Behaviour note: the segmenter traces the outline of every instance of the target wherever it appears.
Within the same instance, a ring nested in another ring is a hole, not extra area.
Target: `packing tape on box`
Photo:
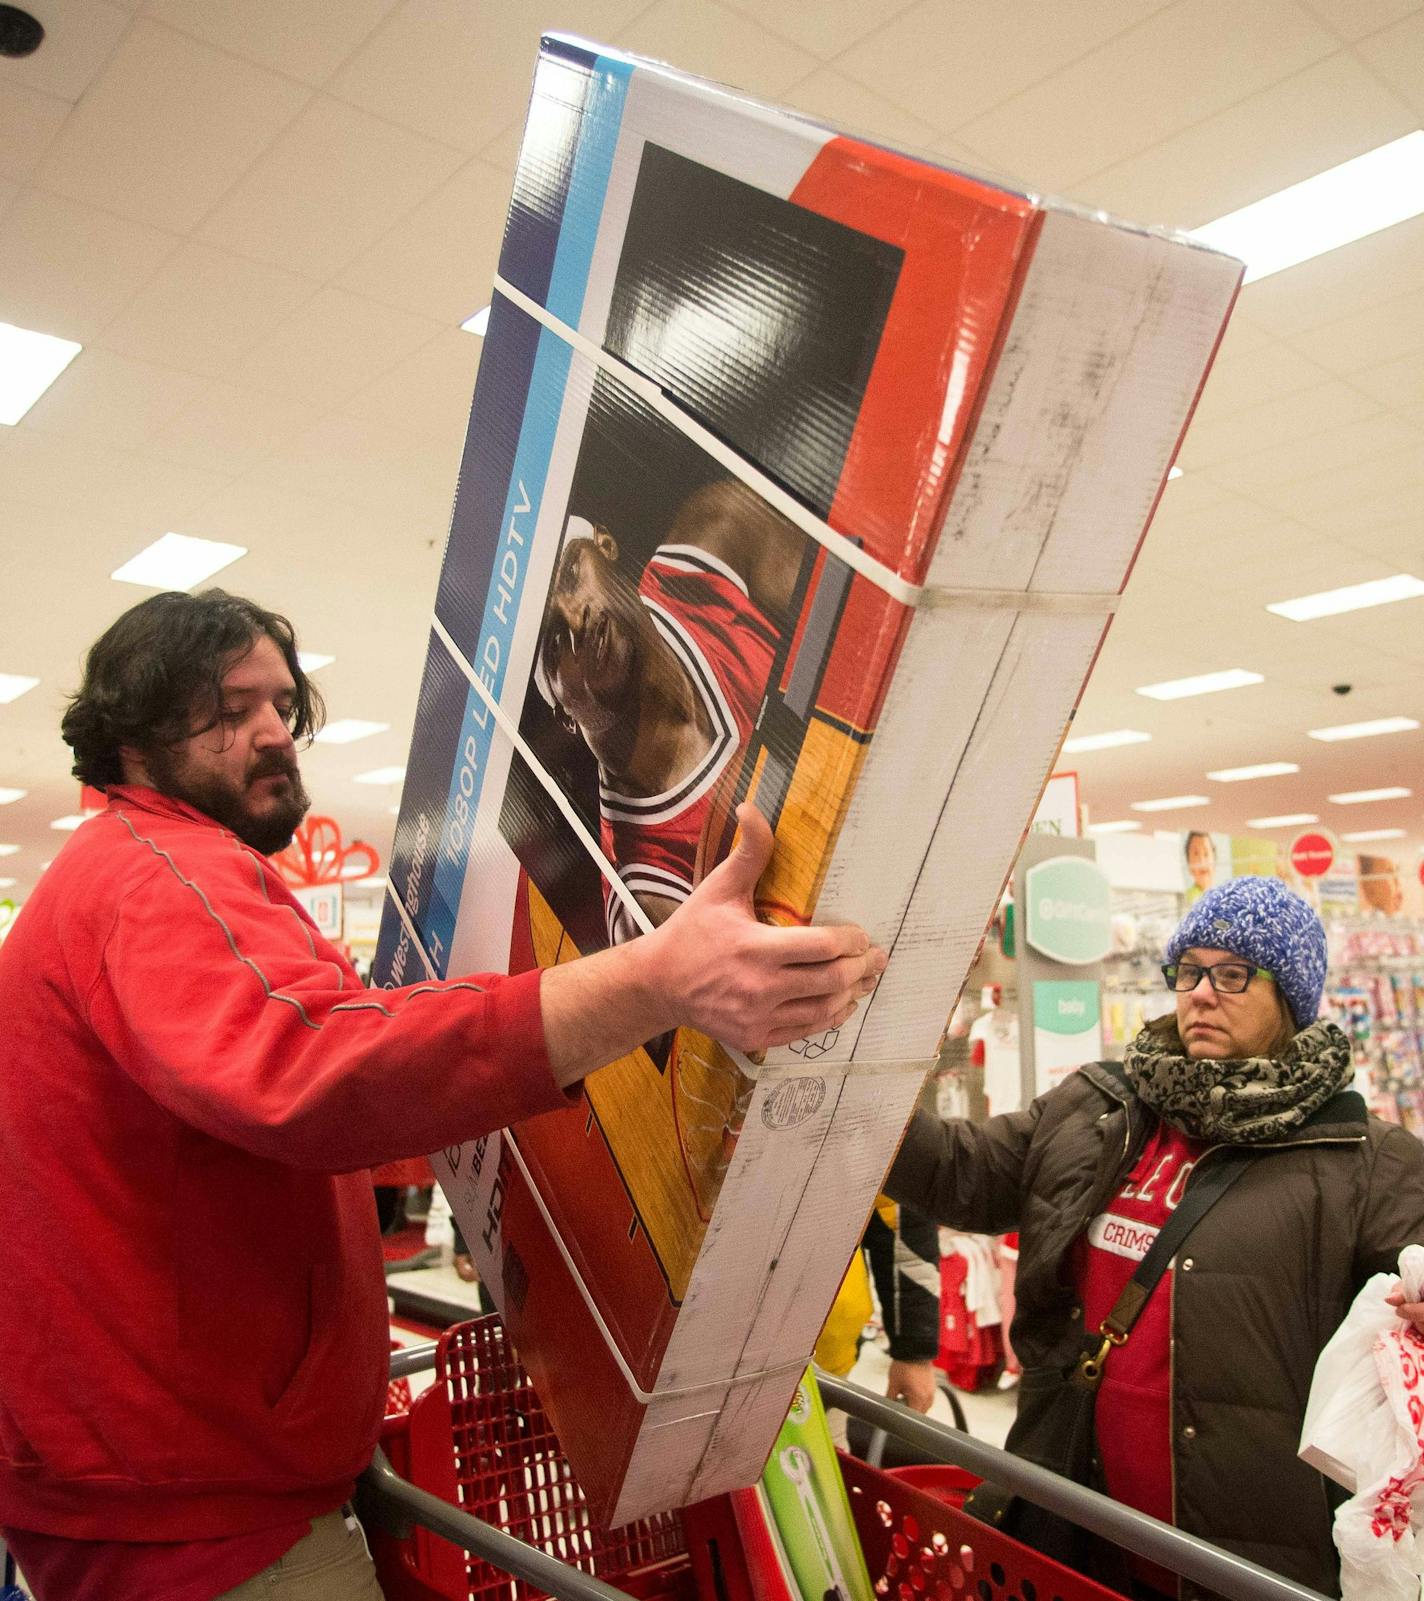
[[[496,273],[493,289],[594,365],[637,395],[645,404],[840,561],[907,608],[966,606],[977,608],[1107,615],[1118,610],[1120,594],[960,588],[915,585],[825,522],[669,398],[657,384],[567,324]]]

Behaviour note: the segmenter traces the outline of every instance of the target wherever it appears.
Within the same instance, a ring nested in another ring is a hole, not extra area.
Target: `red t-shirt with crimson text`
[[[1096,1433],[1107,1492],[1113,1499],[1170,1524],[1173,1520],[1171,1445],[1171,1269],[1158,1282],[1132,1329],[1127,1343],[1109,1353],[1096,1403]],[[1073,1265],[1086,1330],[1098,1329],[1183,1196],[1188,1178],[1207,1145],[1159,1122],[1125,1184],[1105,1211],[1096,1216],[1075,1246]],[[1140,1576],[1159,1589],[1176,1592],[1176,1577],[1154,1565],[1133,1563]]]

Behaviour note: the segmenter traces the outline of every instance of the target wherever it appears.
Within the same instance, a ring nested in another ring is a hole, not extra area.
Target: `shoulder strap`
[[[1103,1333],[1125,1339],[1150,1295],[1190,1232],[1227,1190],[1251,1165],[1254,1157],[1243,1149],[1233,1148],[1203,1167],[1195,1182],[1188,1185],[1182,1201],[1159,1233],[1103,1323]]]

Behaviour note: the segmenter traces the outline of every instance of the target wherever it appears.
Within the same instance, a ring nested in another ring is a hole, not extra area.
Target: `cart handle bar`
[[[965,1468],[1134,1553],[1170,1569],[1233,1601],[1324,1601],[1320,1594],[1028,1461],[817,1369],[816,1375],[823,1400],[885,1431],[938,1461]]]
[[[393,1526],[407,1520],[418,1523],[511,1575],[528,1582],[557,1601],[634,1601],[629,1595],[413,1485],[398,1475],[379,1446],[360,1482],[363,1510],[399,1534],[404,1531]]]
[[[439,1342],[431,1341],[402,1348],[390,1354],[389,1377],[394,1380],[434,1368]]]

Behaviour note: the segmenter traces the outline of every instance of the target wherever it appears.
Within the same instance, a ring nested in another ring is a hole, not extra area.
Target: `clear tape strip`
[[[1109,615],[1119,609],[1120,594],[962,588],[914,585],[802,505],[784,489],[672,401],[657,384],[567,324],[498,274],[493,279],[496,291],[577,352],[639,396],[650,407],[829,552],[896,601],[909,607],[964,605],[983,608]]]

